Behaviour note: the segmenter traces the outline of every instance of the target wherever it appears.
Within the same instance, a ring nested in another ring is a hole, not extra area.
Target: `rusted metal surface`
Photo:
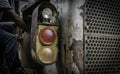
[[[61,47],[62,47],[61,50],[63,58],[62,57],[63,62],[67,69],[67,72],[65,73],[70,74],[72,73],[71,67],[72,69],[72,63],[75,63],[79,70],[80,71],[76,73],[80,73],[82,74],[83,72],[83,7],[85,3],[85,0],[53,0],[55,1],[50,1],[54,4],[55,4],[59,11],[59,23],[62,27],[61,28],[61,42],[62,40]],[[74,61],[75,62],[71,62],[73,61],[72,55],[73,53]],[[70,47],[71,49],[71,50],[69,49]]]
[[[78,68],[79,72],[77,73],[83,74],[83,69],[84,71],[83,67],[84,69],[83,65],[84,67],[83,62],[84,62],[83,55],[83,7],[85,3],[85,0],[72,0],[70,4],[70,13],[71,11],[70,16],[70,22],[69,26],[70,40],[70,44],[69,44],[71,48],[72,52],[73,51],[72,55],[73,53],[73,63],[75,63]]]
[[[60,33],[60,37],[59,38],[61,42],[59,45],[60,47],[59,54],[62,56],[59,56],[59,62],[62,62],[58,64],[60,64],[58,70],[59,68],[59,74],[71,74],[71,51],[69,50],[68,43],[68,28],[69,14],[69,1],[67,0],[51,0],[51,4],[52,2],[56,7],[57,8],[59,13],[59,18],[58,16],[59,21],[58,25],[60,25],[60,31],[59,29]]]
[[[74,62],[77,68],[76,69],[78,68],[79,71],[76,72],[79,74],[83,74],[84,69],[83,68],[83,42],[82,41],[78,41],[74,39],[70,49],[74,50],[73,51],[73,64]],[[73,65],[72,64],[72,66],[73,66]]]

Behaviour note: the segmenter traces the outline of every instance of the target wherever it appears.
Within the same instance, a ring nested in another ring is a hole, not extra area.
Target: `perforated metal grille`
[[[120,0],[86,0],[86,28],[87,28],[86,32],[89,33],[96,33],[105,34],[120,35]]]
[[[89,73],[94,74],[92,73],[101,74],[113,74],[118,73],[120,65],[120,44],[119,46],[120,42],[120,38],[107,37],[93,36],[86,36],[86,41],[85,45],[86,53],[85,51],[86,55],[85,62],[86,66],[85,64],[86,70],[86,74],[91,74]]]
[[[84,57],[85,61],[84,65],[85,67],[85,74],[120,74],[120,0],[86,0],[85,7],[85,14],[84,37],[85,44],[84,45],[85,51],[84,49],[85,55]]]

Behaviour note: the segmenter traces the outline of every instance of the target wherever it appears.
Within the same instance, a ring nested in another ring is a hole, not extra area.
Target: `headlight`
[[[53,44],[56,38],[56,34],[55,33],[52,29],[48,28],[45,28],[40,30],[39,38],[40,42],[44,44],[45,45],[49,45]]]
[[[42,14],[43,18],[48,19],[52,17],[52,10],[48,8],[44,8],[46,9],[43,9]]]
[[[39,51],[39,59],[40,59],[42,63],[48,64],[53,62],[55,59],[56,54],[54,50],[50,48],[41,48],[40,50],[42,51]]]

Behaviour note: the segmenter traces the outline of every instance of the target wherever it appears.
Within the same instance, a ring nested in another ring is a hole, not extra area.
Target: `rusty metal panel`
[[[83,74],[84,69],[83,64],[84,64],[83,59],[83,54],[84,56],[83,51],[83,21],[84,7],[83,9],[85,2],[85,0],[71,0],[70,5],[70,9],[69,7],[70,11],[70,17],[69,32],[70,33],[69,38],[70,38],[69,41],[70,42],[69,45],[71,48],[73,56],[72,61],[73,61],[72,64],[72,68],[79,69],[77,70],[79,71],[75,71],[74,69],[71,70],[76,74]],[[73,66],[77,65],[76,66],[76,67]]]
[[[61,42],[60,46],[61,48],[61,52],[60,50],[62,61],[64,66],[61,67],[66,67],[66,69],[64,70],[66,70],[65,74],[71,74],[73,71],[74,69],[74,72],[78,74],[80,73],[82,74],[83,72],[83,8],[85,1],[86,0],[52,0],[52,3],[55,4],[58,9],[59,13],[59,24],[61,25],[60,28]],[[79,71],[75,71],[75,69],[79,69]]]
[[[118,0],[86,0],[85,7],[85,17],[84,22],[85,20],[84,29],[84,60],[85,74],[120,74],[120,1]]]
[[[67,0],[51,0],[51,4],[52,2],[56,7],[59,13],[59,18],[58,16],[59,21],[58,19],[59,24],[58,22],[59,28],[59,45],[58,46],[60,50],[59,49],[58,58],[59,58],[57,63],[59,66],[58,65],[59,72],[58,70],[59,74],[70,74],[71,72],[71,53],[68,46],[68,28],[69,14],[69,2],[71,1]]]

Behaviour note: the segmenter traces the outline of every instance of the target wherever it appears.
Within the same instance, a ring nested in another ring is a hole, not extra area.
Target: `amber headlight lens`
[[[40,32],[39,36],[40,42],[46,45],[50,45],[54,43],[52,42],[54,42],[56,38],[56,34],[55,33],[52,29],[48,28],[43,28],[45,29],[41,29]]]
[[[39,53],[39,59],[40,59],[42,63],[46,64],[53,63],[55,60],[55,51],[50,48],[43,48]]]

